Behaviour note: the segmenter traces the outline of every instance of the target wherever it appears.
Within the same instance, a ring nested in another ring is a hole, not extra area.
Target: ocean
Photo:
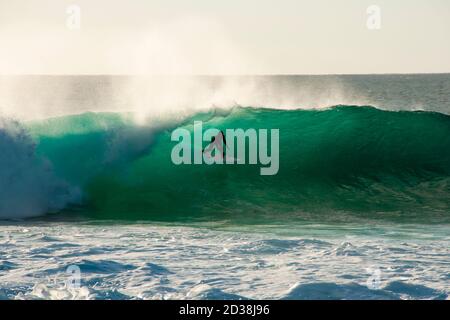
[[[0,299],[449,299],[450,292],[450,74],[423,75],[229,76],[154,76],[0,76]],[[279,129],[279,170],[273,175],[260,175],[260,165],[249,164],[175,165],[170,157],[175,141],[170,137],[176,128],[194,134],[194,123],[202,121],[204,129]]]

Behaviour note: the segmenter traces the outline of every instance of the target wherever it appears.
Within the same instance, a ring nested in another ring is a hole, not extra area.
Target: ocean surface
[[[450,299],[450,74],[430,75],[281,76],[227,77],[35,76],[1,76],[0,84],[0,299]],[[182,128],[194,135],[194,121],[202,121],[205,129],[279,129],[279,172],[271,176],[260,175],[260,165],[175,165],[171,159],[173,129]]]

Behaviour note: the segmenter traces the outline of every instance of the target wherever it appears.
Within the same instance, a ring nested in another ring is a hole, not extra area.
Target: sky
[[[14,0],[0,0],[0,74],[221,74],[356,74],[379,73],[437,73],[450,72],[450,0],[272,0],[129,0],[125,1],[107,0]],[[379,21],[379,29],[368,29],[368,20]],[[379,8],[379,15],[366,11],[373,4]],[[75,5],[80,14],[70,9]]]

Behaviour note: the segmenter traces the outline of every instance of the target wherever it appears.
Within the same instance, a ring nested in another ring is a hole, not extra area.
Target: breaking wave
[[[272,220],[296,217],[307,220],[311,217],[332,216],[336,219],[351,216],[375,218],[393,217],[410,220],[416,217],[447,217],[450,207],[450,116],[434,112],[414,111],[384,111],[371,107],[338,106],[322,110],[280,110],[245,107],[236,107],[228,111],[214,110],[162,125],[136,125],[129,114],[93,113],[55,118],[29,123],[24,126],[14,122],[3,121],[0,131],[0,185],[1,189],[0,218],[27,217],[63,209],[98,219],[148,220],[221,219],[268,217]],[[169,139],[173,128],[183,127],[192,132],[195,120],[202,120],[205,129],[252,128],[280,129],[280,167],[277,176],[263,176],[259,174],[260,165],[174,165],[171,160],[171,151],[175,143]]]

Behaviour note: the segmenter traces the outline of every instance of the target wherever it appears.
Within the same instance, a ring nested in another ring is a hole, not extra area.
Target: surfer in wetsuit
[[[206,152],[211,154],[211,153],[215,146],[218,149],[222,155],[223,160],[225,157],[225,151],[223,147],[222,142],[227,148],[226,138],[225,140],[225,135],[222,130],[217,134],[217,135],[211,138],[211,143],[204,149],[201,151],[204,153]]]

